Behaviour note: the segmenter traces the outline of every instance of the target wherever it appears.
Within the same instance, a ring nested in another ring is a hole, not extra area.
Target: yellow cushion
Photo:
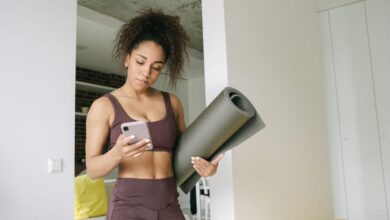
[[[75,185],[74,205],[75,205],[74,209],[75,213],[75,220],[85,219],[86,218],[99,216],[106,215],[108,206],[107,195],[104,182],[102,178],[100,178],[93,180],[86,175],[76,176],[74,185]]]

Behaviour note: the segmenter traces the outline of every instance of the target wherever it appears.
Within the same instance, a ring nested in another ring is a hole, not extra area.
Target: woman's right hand
[[[151,144],[149,139],[144,139],[134,143],[130,144],[129,143],[136,137],[133,135],[126,137],[122,134],[121,133],[117,139],[116,144],[114,145],[112,150],[114,150],[117,156],[121,158],[128,157],[137,157],[143,154],[149,145]]]

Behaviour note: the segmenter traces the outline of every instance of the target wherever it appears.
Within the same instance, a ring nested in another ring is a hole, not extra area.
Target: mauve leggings
[[[178,195],[175,177],[168,177],[161,179],[148,179],[126,178],[118,178],[113,190],[109,205],[109,209],[106,220],[184,220],[184,217],[177,199]]]

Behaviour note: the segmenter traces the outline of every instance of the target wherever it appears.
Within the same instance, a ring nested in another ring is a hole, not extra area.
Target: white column
[[[210,103],[219,93],[222,89],[228,85],[227,72],[227,62],[226,51],[225,30],[224,7],[224,0],[214,0],[210,1],[202,1],[203,34],[204,50],[205,83],[206,105]],[[234,202],[233,189],[231,152],[227,152],[219,165],[218,173],[210,179],[211,207],[210,215],[212,220],[234,220]]]

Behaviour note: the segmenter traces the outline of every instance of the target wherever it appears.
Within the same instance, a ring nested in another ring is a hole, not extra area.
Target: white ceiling
[[[162,10],[166,13],[176,15],[180,17],[180,21],[186,31],[189,35],[191,40],[189,43],[190,47],[202,52],[203,51],[202,36],[202,23],[201,0],[130,0],[117,0],[113,1],[101,0],[78,0],[78,4],[102,14],[115,18],[123,22],[126,22],[138,14],[138,11],[146,7],[158,8]]]
[[[77,18],[77,51],[76,58],[77,56],[76,64],[77,66],[90,69],[108,73],[112,73],[120,75],[125,75],[124,69],[121,69],[119,64],[113,61],[111,56],[113,47],[113,43],[116,33],[124,22],[110,16],[102,14],[94,10],[78,5]],[[191,78],[203,76],[203,52],[193,48],[187,48],[190,56],[190,65],[185,68],[184,78]],[[121,5],[117,5],[110,1],[111,5],[116,5],[114,8],[120,7]],[[115,13],[111,8],[109,13]],[[164,2],[174,2],[175,0],[170,1],[161,1]],[[100,2],[98,1],[88,1],[89,3],[94,2]],[[99,10],[102,10],[103,7],[100,5]],[[83,1],[79,0],[79,4]],[[184,27],[186,23],[182,23]],[[200,44],[203,44],[200,39]]]

